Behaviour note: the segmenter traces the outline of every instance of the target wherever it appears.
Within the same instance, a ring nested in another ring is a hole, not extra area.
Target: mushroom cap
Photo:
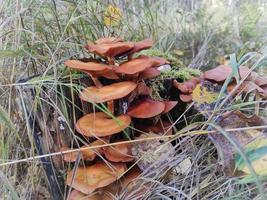
[[[228,76],[232,73],[232,68],[229,66],[224,65],[220,65],[212,69],[205,72],[204,73],[204,78],[209,80],[213,80],[217,82],[221,82],[226,80]],[[250,73],[250,71],[248,67],[244,66],[240,66],[239,68],[239,72],[242,79],[243,79],[247,76],[246,75]]]
[[[146,69],[140,73],[139,78],[140,79],[144,79],[144,80],[153,78],[159,76],[161,72],[155,68],[149,68],[147,69]]]
[[[177,105],[178,101],[164,101],[165,107],[164,112],[163,110],[162,114],[165,114],[172,110],[176,105]]]
[[[130,55],[143,50],[151,48],[153,45],[153,40],[149,39],[147,39],[137,42],[133,42],[131,43],[135,45],[134,46],[133,49],[132,49],[128,52],[125,53],[128,55]]]
[[[132,145],[129,143],[126,143],[122,144],[117,144],[112,146],[104,147],[104,154],[106,158],[110,161],[115,162],[129,162],[134,160],[135,158],[136,157],[132,156],[131,151]]]
[[[107,70],[97,71],[93,71],[81,70],[86,73],[90,76],[97,77],[104,77],[108,79],[116,80],[120,78],[119,77],[114,71],[115,70],[109,69],[105,69]]]
[[[124,114],[119,116],[114,119],[102,112],[97,112],[95,113],[91,113],[84,116],[77,121],[75,125],[76,130],[81,134],[86,136],[89,137],[96,137],[94,136],[101,137],[108,136],[120,132],[129,126],[131,122],[131,117],[128,117],[130,116]]]
[[[107,38],[100,38],[94,42],[96,43],[94,44],[108,44],[120,42],[123,42],[123,39],[121,38],[113,37],[109,37]]]
[[[198,83],[200,83],[200,79],[195,77],[192,77],[192,78],[186,81],[181,83],[176,80],[173,81],[173,86],[180,90],[181,92],[185,94],[189,94],[192,93]]]
[[[237,90],[234,93],[234,95],[236,95],[240,93],[250,93],[254,91],[258,91],[261,96],[265,96],[264,91],[264,90],[253,82],[251,81],[243,81],[239,86]],[[228,84],[227,91],[230,93],[236,85],[236,82],[235,84],[234,82],[229,85]]]
[[[181,100],[182,101],[188,103],[186,102],[191,102],[192,100],[192,94],[180,94],[179,97]]]
[[[173,132],[171,128],[169,131],[169,127],[170,128],[172,124],[167,121],[166,121],[162,120],[164,121],[159,121],[155,124],[151,125],[138,124],[134,127],[139,130],[147,133],[151,132],[162,135],[164,134],[167,135],[172,135]]]
[[[132,117],[137,118],[150,118],[160,114],[164,111],[165,107],[165,105],[163,102],[151,100],[152,99],[144,99],[136,101],[133,105],[130,106],[130,107],[127,114]]]
[[[120,178],[120,177],[126,170],[127,169],[125,164],[123,163],[110,163],[110,167],[105,163],[102,161],[90,166],[84,167],[78,167],[77,169],[69,171],[67,174],[67,177],[66,184],[81,192],[85,194],[90,194],[96,190],[97,188],[101,188],[106,186],[110,184]]]
[[[147,69],[152,67],[156,67],[160,65],[165,64],[167,61],[164,59],[156,57],[143,56],[139,56],[139,57],[133,59],[129,61],[123,63],[115,69],[116,73],[123,74],[127,74],[132,75],[143,71]]]
[[[97,146],[102,145],[107,143],[109,141],[103,140],[96,140],[87,146],[85,145],[80,148],[82,148],[81,151],[77,152],[79,151],[69,153],[65,153],[63,156],[63,160],[66,162],[75,162],[79,154],[80,152],[81,154],[81,159],[85,160],[90,161],[94,160],[97,154],[102,154],[103,152],[102,148],[90,149],[83,149],[84,147],[93,146]],[[70,148],[64,147],[60,150],[63,151],[70,150]]]
[[[129,51],[134,48],[134,44],[133,44],[129,42],[117,42],[113,43],[102,43],[98,44],[88,43],[85,47],[89,52],[97,54],[101,56],[111,57],[115,57],[118,55],[124,54],[125,52]]]
[[[65,65],[70,68],[80,70],[90,71],[94,72],[106,70],[111,70],[116,66],[107,65],[102,63],[92,62],[84,62],[77,60],[67,60],[66,62],[65,60]]]
[[[113,199],[104,194],[98,194],[98,193],[96,194],[88,195],[78,191],[74,189],[73,189],[70,194],[68,198],[66,199],[69,200],[111,200]]]
[[[136,88],[137,84],[133,82],[129,81],[122,81],[124,82],[115,83],[99,88],[92,86],[93,87],[88,87],[83,90],[80,95],[80,97],[82,100],[96,103],[101,103],[105,102],[122,98],[126,96],[130,93]]]

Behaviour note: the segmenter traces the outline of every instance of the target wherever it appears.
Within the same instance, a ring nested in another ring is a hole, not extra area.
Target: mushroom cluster
[[[256,95],[258,97],[263,99],[267,99],[267,77],[262,76],[255,72],[251,71],[248,67],[244,66],[240,66],[238,72],[240,77],[235,77],[235,79],[231,80],[227,87],[227,92],[232,94],[233,96],[242,95],[247,96],[250,94]],[[192,77],[191,79],[181,83],[174,80],[172,85],[177,88],[180,92],[179,98],[180,96],[181,101],[186,102],[192,102],[192,94],[197,85],[205,81],[209,81],[211,83],[217,84],[222,86],[224,82],[227,78],[231,76],[232,72],[232,67],[224,65],[220,65],[210,70],[206,71],[199,77]],[[243,81],[239,85],[239,79]]]
[[[87,62],[76,60],[69,60],[65,62],[66,66],[72,69],[81,71],[89,75],[94,85],[84,88],[80,93],[80,99],[85,102],[96,105],[97,110],[95,112],[86,114],[76,122],[75,127],[76,131],[84,137],[90,139],[91,143],[85,146],[95,146],[95,148],[86,148],[74,153],[67,153],[63,155],[66,162],[75,162],[79,156],[84,162],[74,169],[68,172],[67,177],[66,184],[73,188],[70,197],[87,195],[93,196],[87,199],[99,199],[93,193],[97,191],[106,190],[108,186],[114,184],[123,179],[128,167],[132,165],[137,158],[132,152],[133,144],[124,141],[138,137],[146,132],[152,132],[156,134],[172,134],[171,124],[165,116],[176,106],[178,102],[169,100],[163,101],[154,100],[151,96],[151,89],[147,86],[146,81],[161,74],[157,68],[169,62],[163,58],[140,55],[135,57],[136,52],[152,47],[153,41],[148,39],[138,42],[126,42],[119,38],[102,38],[87,44],[85,47],[89,52],[94,54],[98,58]],[[106,199],[103,197],[98,197],[101,199]]]

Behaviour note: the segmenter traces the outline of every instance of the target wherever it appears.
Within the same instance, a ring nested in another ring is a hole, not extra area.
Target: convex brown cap
[[[79,191],[86,194],[90,194],[96,190],[96,189],[104,187],[110,184],[120,178],[120,177],[126,170],[127,169],[125,164],[123,163],[110,163],[110,165],[108,165],[102,161],[97,163],[93,165],[86,167],[79,167],[75,170],[72,170],[68,172],[67,177],[66,184]]]
[[[129,126],[131,122],[131,118],[127,115],[121,115],[117,117],[113,118],[102,112],[97,112],[95,113],[91,113],[84,116],[77,121],[75,127],[76,129],[79,133],[88,137],[102,137],[112,135],[120,132]]]
[[[136,101],[133,105],[130,106],[130,107],[127,114],[132,117],[137,118],[150,118],[160,114],[164,111],[165,107],[165,105],[163,102],[151,100],[152,99],[144,99]]]
[[[88,101],[96,103],[101,103],[105,102],[122,98],[126,96],[130,93],[136,88],[137,84],[133,82],[129,81],[122,81],[124,82],[114,83],[110,85],[104,86],[100,88],[94,87],[88,87],[83,90],[80,95],[80,98],[85,101]]]

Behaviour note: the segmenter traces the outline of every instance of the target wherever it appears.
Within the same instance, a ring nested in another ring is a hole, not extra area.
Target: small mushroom
[[[106,38],[101,38],[95,41],[95,44],[108,44],[120,42],[123,42],[123,39],[121,38],[113,37],[110,37]]]
[[[99,44],[88,43],[85,47],[89,52],[97,54],[100,56],[102,56],[112,58],[117,57],[115,56],[120,55],[125,53],[128,51],[129,51],[134,48],[134,44],[133,44],[129,42],[117,42],[113,43],[97,43]]]
[[[189,94],[192,93],[198,83],[200,83],[200,79],[195,77],[192,77],[192,78],[186,81],[181,83],[176,80],[173,81],[173,86],[180,90],[181,92],[185,94]]]
[[[81,151],[79,151],[68,153],[64,153],[63,158],[64,161],[67,162],[75,162],[79,154],[80,152],[81,154],[81,159],[88,161],[90,161],[94,160],[97,155],[98,154],[102,154],[102,150],[101,148],[93,149],[83,149],[84,147],[88,147],[84,145],[84,146],[80,147],[82,148]],[[88,145],[89,146],[97,146],[102,145],[108,142],[104,140],[97,140]],[[66,147],[64,147],[59,150],[64,151],[65,151],[70,149]]]
[[[102,112],[97,112],[95,113],[91,113],[84,116],[77,121],[75,127],[76,129],[79,133],[88,137],[102,137],[111,135],[120,132],[129,126],[131,122],[131,118],[127,115],[121,115],[117,117],[113,118]]]
[[[92,71],[92,72],[97,71],[107,70],[107,69],[111,70],[114,66],[107,65],[102,63],[92,62],[84,62],[77,60],[67,60],[64,64],[70,68],[79,70]]]
[[[98,162],[93,165],[85,167],[79,167],[76,169],[72,170],[67,173],[67,177],[66,184],[78,191],[79,191],[85,194],[90,194],[99,188],[102,188],[114,182],[119,179],[122,174],[127,170],[126,165],[123,163],[112,163],[108,166],[105,162],[101,161],[102,162]]]
[[[119,77],[115,74],[114,70],[113,70],[115,66],[103,64],[104,63],[90,62],[84,62],[77,60],[69,60],[65,62],[65,65],[69,67],[70,68],[79,70],[84,72],[88,74],[92,79],[96,87],[100,88],[102,85],[98,79],[98,77],[103,77],[111,79],[119,79]]]
[[[178,101],[164,101],[165,107],[164,112],[163,110],[162,114],[165,114],[172,110],[176,105],[177,105]]]
[[[123,144],[119,144],[111,146],[110,146],[103,148],[104,150],[104,154],[106,158],[110,161],[115,162],[129,162],[134,160],[135,158],[135,157],[131,155],[131,151],[132,145],[129,143],[125,143]]]
[[[179,97],[181,100],[181,101],[186,102],[191,102],[192,100],[192,94],[180,94]]]
[[[137,86],[136,83],[129,81],[124,81],[122,82],[116,83],[106,86],[101,87],[103,88],[92,87],[88,87],[83,90],[80,95],[80,97],[82,100],[96,103],[101,103],[105,102],[122,98],[126,96],[133,91],[136,87]]]
[[[150,68],[146,69],[139,74],[139,79],[144,79],[142,80],[150,79],[154,78],[160,75],[160,71],[158,69],[154,68]]]
[[[239,86],[237,90],[235,91],[234,95],[238,95],[240,93],[250,93],[254,91],[257,91],[260,95],[264,97],[265,95],[265,94],[264,90],[253,82],[251,81],[243,81]],[[236,83],[234,82],[229,85],[228,84],[227,91],[230,93],[236,85]]]
[[[126,74],[131,75],[141,72],[147,69],[152,67],[156,67],[160,65],[165,64],[167,61],[161,58],[145,56],[140,56],[138,57],[133,59],[129,61],[123,63],[115,69],[116,73],[122,74]]]
[[[220,65],[212,69],[205,72],[204,73],[204,78],[209,80],[213,80],[217,82],[221,82],[226,80],[228,76],[230,76],[232,72],[232,68],[229,66],[224,65]],[[240,66],[239,69],[240,76],[243,80],[250,72],[249,68],[248,68],[245,66]]]
[[[131,51],[125,53],[127,56],[128,54],[129,59],[131,59],[132,55],[137,52],[147,49],[151,48],[153,45],[153,41],[150,39],[146,39],[138,42],[133,42],[134,46],[134,48],[130,50]]]
[[[150,118],[156,116],[160,114],[164,111],[165,107],[165,105],[163,102],[157,101],[152,100],[147,98],[148,99],[137,100],[134,104],[130,106],[127,114],[132,117],[137,118]]]

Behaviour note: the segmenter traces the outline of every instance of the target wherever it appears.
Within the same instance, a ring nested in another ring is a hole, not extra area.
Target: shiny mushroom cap
[[[192,77],[192,78],[186,81],[181,83],[176,80],[173,81],[173,86],[175,87],[183,93],[185,94],[189,94],[192,93],[198,83],[200,83],[200,78]]]
[[[132,49],[128,52],[125,53],[128,55],[130,55],[143,50],[151,48],[153,45],[153,41],[150,39],[146,39],[138,42],[133,42],[134,46],[133,49]]]
[[[133,91],[136,87],[137,86],[136,83],[129,81],[122,81],[124,82],[114,83],[110,85],[99,88],[92,86],[94,87],[88,87],[83,90],[80,95],[80,97],[82,100],[96,103],[101,103],[105,102],[122,98],[126,96]]]
[[[129,126],[131,122],[131,118],[127,115],[122,115],[113,118],[102,112],[98,112],[94,113],[91,113],[84,116],[77,121],[75,127],[76,129],[79,133],[88,137],[102,137],[112,135],[120,132]]]
[[[121,38],[113,37],[110,37],[106,38],[101,38],[95,41],[95,44],[108,44],[120,42],[123,42],[123,39]]]
[[[165,105],[163,102],[151,100],[152,99],[143,99],[137,101],[132,105],[130,107],[127,114],[132,117],[137,118],[150,118],[156,116],[160,114],[164,111],[165,107]]]
[[[84,62],[77,60],[67,60],[65,63],[66,66],[72,69],[82,70],[96,72],[98,71],[109,70],[107,69],[111,70],[114,66],[107,65],[102,63],[92,62]]]
[[[162,114],[165,114],[172,110],[176,105],[177,105],[178,101],[164,101],[165,107],[164,112],[163,110]]]
[[[209,80],[213,80],[217,82],[221,82],[226,80],[228,76],[230,76],[232,72],[232,68],[229,66],[224,65],[220,65],[212,69],[205,72],[204,73],[204,78]],[[248,68],[245,66],[240,66],[239,69],[240,76],[243,80],[250,72],[249,68]]]
[[[182,101],[187,103],[192,101],[192,94],[180,94],[179,97],[181,100]]]
[[[111,146],[105,147],[104,150],[104,154],[106,158],[110,161],[115,162],[129,162],[134,160],[135,158],[135,157],[131,155],[131,151],[132,145],[129,143],[124,143],[122,144],[118,144]]]
[[[112,58],[125,53],[128,51],[129,51],[134,48],[134,44],[133,44],[129,42],[116,42],[114,43],[97,43],[99,44],[88,43],[85,47],[89,52],[97,54],[100,56],[103,56]]]
[[[123,163],[110,163],[110,165],[108,165],[102,161],[103,162],[98,162],[93,165],[85,167],[78,167],[77,169],[69,171],[67,175],[67,177],[66,184],[70,186],[76,190],[81,192],[85,194],[90,194],[96,190],[96,189],[104,187],[116,181],[126,170],[127,169],[125,164]]]
[[[139,74],[139,79],[145,79],[143,80],[150,79],[154,78],[158,76],[159,76],[161,72],[157,69],[155,68],[149,68],[143,71]]]
[[[129,61],[123,63],[118,67],[115,69],[116,73],[121,74],[125,74],[132,75],[143,71],[149,68],[154,67],[165,64],[167,61],[161,58],[155,57],[144,56],[140,56],[138,57],[133,59]]]

